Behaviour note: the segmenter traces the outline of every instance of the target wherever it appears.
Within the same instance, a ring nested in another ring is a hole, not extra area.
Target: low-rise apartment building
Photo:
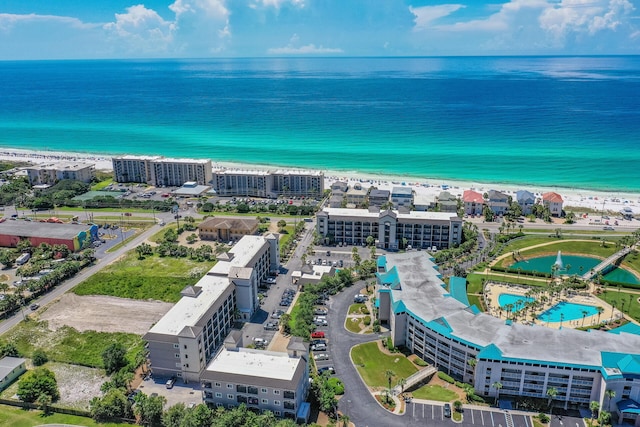
[[[536,198],[534,194],[529,191],[525,190],[520,190],[516,192],[516,200],[521,209],[523,215],[530,215],[534,206],[536,202]]]
[[[554,403],[565,408],[589,407],[590,402],[597,401],[602,408],[606,402],[605,391],[611,389],[617,392],[610,402],[629,418],[635,420],[636,414],[628,410],[630,402],[636,405],[640,398],[640,335],[623,331],[615,333],[592,330],[587,332],[569,328],[554,329],[539,325],[525,325],[503,320],[481,312],[477,308],[459,300],[452,291],[448,292],[433,262],[425,252],[408,252],[403,254],[389,254],[378,259],[378,293],[380,321],[389,325],[394,346],[404,345],[421,358],[457,379],[472,383],[477,393],[484,396],[523,396],[546,399],[548,390],[553,387],[556,392]],[[503,386],[499,391],[492,385],[498,382]],[[462,278],[463,296],[465,283]],[[468,362],[475,360],[475,367]]]
[[[94,176],[96,166],[92,163],[78,162],[63,161],[61,162],[34,165],[24,168],[27,173],[30,185],[53,185],[61,180],[75,180],[90,184]]]
[[[456,214],[437,212],[415,212],[401,213],[390,210],[380,211],[373,209],[358,209],[326,208],[317,213],[317,233],[330,242],[351,245],[359,245],[366,243],[367,237],[374,236],[377,247],[389,249],[398,249],[403,244],[410,245],[414,248],[430,248],[445,249],[461,243],[462,233],[462,221]]]
[[[355,207],[363,207],[366,203],[367,198],[368,190],[361,187],[357,187],[353,187],[348,189],[346,193],[346,199],[347,205],[352,205]]]
[[[253,235],[257,233],[259,222],[257,219],[244,217],[214,217],[206,220],[198,225],[198,235],[201,240],[210,240],[226,242],[240,239],[246,235]]]
[[[243,196],[267,198],[275,198],[281,195],[290,196],[321,197],[324,191],[324,173],[317,171],[288,171],[284,170],[272,171],[258,171],[227,169],[221,169],[213,172],[213,183],[215,192],[221,196]]]
[[[154,374],[161,376],[174,376],[185,381],[198,381],[203,370],[219,349],[230,330],[236,317],[248,320],[259,307],[258,292],[258,284],[266,278],[270,271],[275,271],[279,265],[278,237],[274,235],[264,236],[245,236],[226,254],[221,255],[217,264],[193,286],[186,287],[182,293],[182,297],[142,338],[148,343],[149,357]]]
[[[396,208],[402,206],[409,207],[413,204],[413,191],[411,187],[403,186],[397,186],[392,188],[391,193],[391,201],[395,209]]]
[[[490,190],[488,193],[488,198],[487,205],[494,214],[498,216],[502,216],[506,213],[509,208],[509,197],[507,194],[494,190]]]
[[[308,421],[309,405],[305,400],[307,396],[309,384],[309,370],[306,352],[297,353],[288,348],[288,353],[283,353],[245,348],[238,348],[234,350],[223,348],[202,373],[201,382],[203,386],[203,399],[205,403],[229,409],[245,404],[249,408],[262,412],[268,410],[278,417],[290,418],[304,423]]]
[[[212,166],[210,160],[198,159],[166,158],[159,156],[140,156],[126,155],[112,158],[115,182],[129,182],[144,183],[155,186],[181,186],[186,182],[195,182],[199,185],[208,185],[212,180]]]
[[[382,190],[374,188],[370,190],[368,198],[369,206],[374,206],[381,207],[387,205],[389,202],[391,192],[388,190]]]
[[[465,215],[482,215],[485,201],[481,193],[471,190],[464,190],[462,200],[463,201],[464,211]]]

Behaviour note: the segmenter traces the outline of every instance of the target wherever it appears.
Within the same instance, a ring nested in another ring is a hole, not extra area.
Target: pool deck
[[[595,307],[599,306],[604,309],[599,318],[601,323],[608,323],[613,319],[623,318],[623,314],[619,310],[615,309],[608,303],[584,292],[554,298],[553,303],[546,302],[542,307],[537,310],[537,316],[562,301],[578,304],[590,305]],[[507,319],[507,313],[505,309],[500,310],[500,306],[498,302],[500,294],[508,294],[526,296],[527,292],[535,287],[519,285],[508,285],[488,282],[484,290],[485,302],[490,300],[490,304],[488,304],[488,313],[498,318]],[[526,316],[526,320],[519,320],[519,323],[528,324],[532,323],[557,329],[561,327],[566,328],[577,328],[583,326],[583,319],[568,320],[561,322],[546,322]],[[596,325],[598,322],[598,314],[584,318],[584,326],[591,325]]]

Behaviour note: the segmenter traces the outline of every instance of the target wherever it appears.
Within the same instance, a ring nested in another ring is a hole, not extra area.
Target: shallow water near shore
[[[173,157],[211,158],[215,161],[273,165],[441,180],[616,191],[640,193],[640,57],[528,57],[524,58],[355,58],[229,59],[165,61],[56,61],[0,62],[0,79],[7,84],[0,99],[0,147],[109,154],[149,154]]]

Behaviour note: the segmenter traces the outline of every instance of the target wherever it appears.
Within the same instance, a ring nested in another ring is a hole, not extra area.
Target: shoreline
[[[577,188],[568,188],[557,186],[537,186],[532,184],[486,183],[470,181],[415,177],[355,171],[323,170],[325,177],[325,188],[329,188],[332,182],[339,180],[346,181],[350,184],[358,182],[364,186],[373,185],[381,189],[389,189],[394,186],[404,185],[412,187],[417,193],[429,197],[435,196],[445,189],[455,196],[461,196],[464,190],[471,189],[480,193],[486,192],[492,189],[514,196],[517,190],[527,190],[540,197],[542,193],[552,191],[562,195],[565,207],[589,208],[598,211],[619,211],[624,207],[630,207],[635,214],[640,214],[640,191],[634,192],[619,190],[606,191]],[[61,161],[80,161],[94,163],[96,170],[112,170],[112,155],[81,152],[41,151],[0,147],[0,160],[25,161],[40,164]],[[317,169],[271,165],[218,161],[211,159],[214,170],[222,168],[259,171],[280,169],[293,170],[322,170]]]

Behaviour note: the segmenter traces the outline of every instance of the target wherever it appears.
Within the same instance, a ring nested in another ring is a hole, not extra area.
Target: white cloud
[[[459,4],[444,4],[442,5],[430,6],[414,7],[410,6],[409,11],[415,16],[414,21],[414,30],[421,30],[429,28],[432,22],[438,19],[449,15],[466,6]]]
[[[305,7],[305,0],[259,0],[256,2],[264,7],[272,7],[276,9],[280,9],[284,3],[289,3],[296,7],[301,7],[299,8]],[[249,7],[255,8],[257,4],[253,4]]]
[[[109,39],[115,49],[123,49],[128,53],[147,55],[153,53],[159,53],[166,52],[172,42],[175,29],[174,23],[170,21],[165,21],[156,11],[147,8],[143,5],[135,5],[126,9],[126,13],[119,14],[115,14],[115,22],[109,22],[102,27],[107,31]]]
[[[527,15],[533,10],[542,9],[548,6],[547,0],[511,0],[500,7],[498,11],[483,19],[463,21],[448,25],[443,25],[437,26],[437,29],[445,31],[457,31],[461,32],[472,31],[497,32],[507,31],[511,29],[516,30],[528,22],[520,17],[522,15]]]
[[[571,33],[587,33],[592,35],[605,30],[615,30],[628,20],[634,9],[633,5],[627,0],[603,0],[599,1],[585,0],[562,0],[559,4],[548,8],[541,14],[539,20],[541,28],[553,35],[556,39],[562,41]]]
[[[299,36],[295,33],[290,39],[288,45],[284,47],[274,48],[270,48],[267,50],[267,54],[274,55],[290,55],[325,54],[330,54],[345,53],[341,48],[326,48],[321,45],[317,46],[314,44],[309,44],[302,46],[297,46],[299,42]]]
[[[7,32],[12,30],[16,25],[20,25],[36,23],[44,23],[44,22],[61,24],[81,29],[82,28],[90,29],[99,26],[94,24],[86,24],[76,18],[72,17],[49,15],[27,14],[12,14],[0,13],[0,30]]]
[[[187,55],[199,55],[222,52],[226,47],[226,40],[231,39],[232,33],[229,18],[231,13],[227,7],[225,0],[176,0],[168,8],[175,13],[175,40],[174,47],[177,51]]]

